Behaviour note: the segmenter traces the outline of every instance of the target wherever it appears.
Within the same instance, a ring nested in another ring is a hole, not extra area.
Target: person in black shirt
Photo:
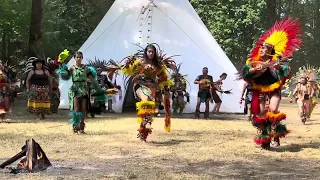
[[[203,74],[198,76],[194,82],[195,84],[199,84],[199,88],[197,102],[196,110],[195,114],[196,118],[200,118],[200,105],[205,102],[205,107],[206,105],[204,117],[206,119],[210,118],[209,117],[209,101],[213,102],[212,96],[212,92],[210,90],[212,86],[213,82],[213,80],[212,76],[208,75],[208,69],[209,68],[205,67],[203,69]]]

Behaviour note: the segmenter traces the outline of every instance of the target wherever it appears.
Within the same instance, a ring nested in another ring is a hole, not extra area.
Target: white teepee
[[[224,52],[203,23],[198,15],[191,5],[188,0],[116,0],[115,2],[94,31],[80,49],[84,54],[84,63],[89,59],[99,58],[107,60],[112,59],[118,61],[129,55],[136,53],[139,48],[136,44],[144,47],[149,43],[158,43],[167,55],[181,55],[175,59],[178,64],[182,62],[181,71],[182,74],[188,74],[187,79],[191,83],[190,100],[190,104],[187,104],[185,112],[194,112],[197,99],[198,85],[193,84],[196,77],[202,73],[202,67],[209,67],[209,74],[213,76],[214,80],[218,79],[220,75],[224,72],[228,74],[228,78],[223,82],[224,89],[232,89],[233,94],[229,95],[223,94],[221,111],[226,112],[243,112],[243,107],[240,106],[239,102],[243,85],[243,81],[235,81],[237,71]],[[72,81],[61,82],[60,88],[62,92],[60,108],[68,109],[68,90]],[[119,99],[119,97],[113,107],[116,112],[121,112],[125,98]],[[118,85],[125,89],[122,76],[117,76],[116,81]],[[70,60],[69,65],[74,63],[74,60]],[[204,104],[200,109],[204,111]],[[212,110],[212,104],[210,110]]]

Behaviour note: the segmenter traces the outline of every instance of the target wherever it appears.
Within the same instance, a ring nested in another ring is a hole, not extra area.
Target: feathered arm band
[[[67,65],[65,64],[61,64],[59,68],[56,72],[60,76],[62,80],[66,80],[70,79],[71,75],[70,71],[69,70]]]
[[[122,73],[126,75],[132,76],[135,75],[135,71],[136,67],[137,67],[141,64],[137,59],[136,61],[133,57],[129,57],[126,63],[121,70]]]
[[[166,68],[164,67],[162,67],[158,74],[159,82],[158,80],[159,84],[158,86],[162,89],[163,88],[167,89],[173,85],[173,81],[169,80],[168,81],[168,76],[166,72]]]

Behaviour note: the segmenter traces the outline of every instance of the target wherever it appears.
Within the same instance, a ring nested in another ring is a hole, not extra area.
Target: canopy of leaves
[[[283,17],[291,16],[299,19],[303,28],[303,37],[304,43],[302,48],[298,53],[294,54],[294,65],[297,66],[307,63],[318,66],[319,65],[318,58],[320,54],[319,48],[320,30],[320,1],[316,0],[212,0],[189,0],[207,27],[231,60],[237,66],[243,64],[254,44],[261,34],[273,25],[274,21]],[[114,0],[45,0],[43,20],[43,41],[45,52],[45,56],[53,58],[65,48],[75,51],[79,48],[89,36],[101,20],[111,6]],[[31,14],[31,0],[1,0],[0,7],[0,57],[13,63],[17,63],[20,59],[25,59],[28,42],[28,38]]]

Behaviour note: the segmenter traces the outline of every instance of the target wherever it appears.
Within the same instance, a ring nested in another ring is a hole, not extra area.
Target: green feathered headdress
[[[97,80],[97,73],[94,67],[92,66],[88,66],[89,69],[94,79]]]

